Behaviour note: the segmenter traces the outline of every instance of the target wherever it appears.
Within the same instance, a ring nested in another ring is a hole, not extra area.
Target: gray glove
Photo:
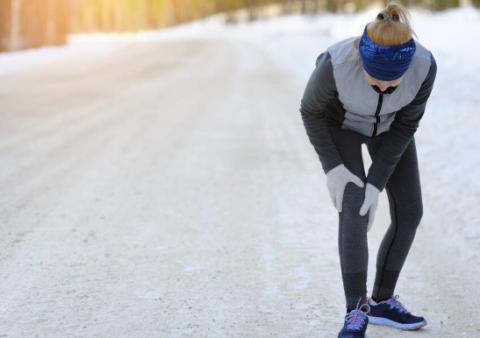
[[[374,217],[377,207],[379,194],[380,192],[375,186],[367,182],[365,192],[365,198],[359,212],[360,215],[363,216],[369,211],[369,217],[367,229],[367,233],[370,230],[373,223]]]
[[[326,172],[327,181],[327,185],[331,199],[338,212],[342,212],[342,204],[344,192],[347,183],[352,182],[361,188],[365,186],[364,185],[363,181],[357,176],[347,169],[343,163]]]

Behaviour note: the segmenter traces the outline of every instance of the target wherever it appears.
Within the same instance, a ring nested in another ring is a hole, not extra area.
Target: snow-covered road
[[[108,51],[91,50],[63,55],[54,62],[2,73],[0,91],[0,337],[335,337],[343,322],[344,304],[337,245],[337,214],[330,202],[320,164],[305,134],[298,109],[303,87],[260,46],[242,39],[214,38],[171,41],[136,41]],[[425,214],[396,289],[401,301],[412,311],[425,316],[430,324],[419,332],[406,332],[369,325],[368,337],[471,337],[480,335],[478,277],[478,230],[453,232],[453,227],[461,227],[462,214],[445,219],[443,203],[437,203],[435,186],[441,184],[439,165],[420,158],[424,186]],[[369,234],[370,257],[369,292],[374,278],[376,251],[389,221],[387,198],[382,193],[373,230]]]

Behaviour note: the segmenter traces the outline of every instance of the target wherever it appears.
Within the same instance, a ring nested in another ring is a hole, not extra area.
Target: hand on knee
[[[344,164],[341,164],[327,172],[327,185],[331,199],[338,212],[342,212],[342,204],[344,193],[345,188],[348,182],[352,182],[363,189],[364,183],[359,177],[355,175],[349,170],[348,170]]]
[[[367,232],[371,229],[377,207],[378,201],[378,197],[380,192],[372,183],[367,183],[365,191],[365,195],[364,202],[360,208],[359,215],[364,216],[369,210],[369,216],[367,228]]]

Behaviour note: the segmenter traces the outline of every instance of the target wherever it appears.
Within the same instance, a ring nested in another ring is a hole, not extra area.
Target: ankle
[[[380,298],[378,299],[374,297],[372,297],[371,296],[370,301],[373,305],[377,305],[377,304],[382,302],[388,299],[389,298]]]
[[[346,311],[347,314],[352,311],[350,310],[355,310],[357,306],[358,305],[363,312],[368,312],[362,307],[360,307],[364,304],[368,304],[368,299],[369,299],[367,294],[366,293],[363,297],[358,299],[358,303],[353,305],[348,306],[347,304]]]

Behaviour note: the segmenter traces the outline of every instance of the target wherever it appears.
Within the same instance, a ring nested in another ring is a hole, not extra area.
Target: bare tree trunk
[[[56,23],[55,21],[56,17],[55,13],[56,9],[56,5],[53,0],[47,0],[45,4],[46,8],[46,19],[45,26],[46,24],[45,34],[45,38],[44,42],[47,44],[54,44],[56,39]]]
[[[22,43],[20,33],[20,18],[21,0],[11,0],[11,21],[10,32],[8,40],[9,40],[7,50],[15,50],[21,48]]]
[[[299,1],[301,2],[301,13],[303,14],[307,13],[308,10],[307,5],[307,0],[303,0]]]

